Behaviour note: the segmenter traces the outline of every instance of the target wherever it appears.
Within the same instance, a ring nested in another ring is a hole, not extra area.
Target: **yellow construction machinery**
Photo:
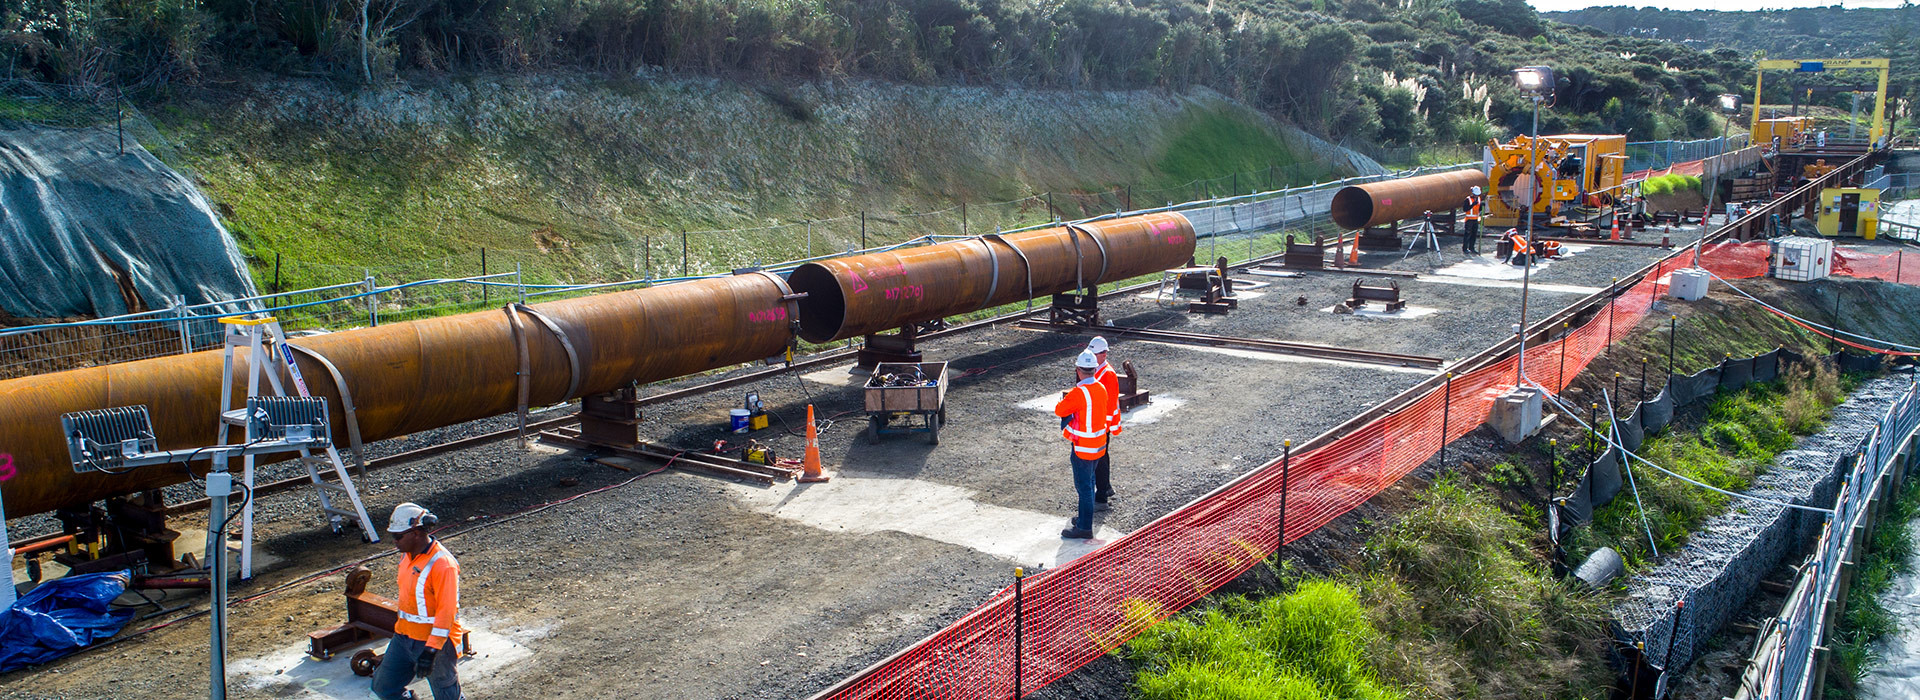
[[[1769,70],[1783,70],[1808,73],[1845,69],[1861,69],[1876,70],[1878,74],[1878,85],[1874,105],[1872,126],[1869,135],[1869,143],[1880,144],[1884,130],[1884,117],[1890,62],[1887,58],[1854,58],[1847,59],[1791,60],[1763,60],[1756,62],[1755,106],[1753,128],[1756,143],[1765,143],[1759,138],[1761,94],[1765,72]],[[1810,118],[1801,117],[1808,120],[1805,126],[1810,126]],[[1783,138],[1783,143],[1789,139]]]
[[[1490,195],[1486,219],[1489,226],[1516,226],[1522,219],[1522,211],[1548,215],[1551,220],[1566,217],[1571,207],[1599,207],[1611,203],[1624,177],[1626,138],[1622,135],[1565,134],[1539,137],[1537,147],[1533,138],[1521,135],[1506,143],[1489,142],[1486,154]]]

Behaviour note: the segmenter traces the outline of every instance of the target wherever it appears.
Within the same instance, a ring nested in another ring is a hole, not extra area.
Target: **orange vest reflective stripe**
[[[1056,406],[1055,415],[1071,419],[1061,432],[1070,442],[1074,456],[1091,460],[1105,456],[1108,432],[1109,403],[1105,388],[1096,381],[1091,383],[1077,385],[1068,391]]]
[[[1110,436],[1120,434],[1122,430],[1121,423],[1121,411],[1119,403],[1120,390],[1117,374],[1109,364],[1102,364],[1096,375],[1099,383],[1106,391],[1109,407],[1107,423]]]
[[[438,541],[434,541],[426,552],[417,556],[401,554],[398,570],[396,603],[398,618],[395,623],[395,633],[427,643],[429,647],[440,648],[442,638],[458,645],[465,631],[455,622],[459,605],[459,564],[448,550]]]
[[[1464,220],[1469,221],[1478,221],[1480,218],[1480,212],[1482,204],[1482,198],[1478,196],[1473,196],[1469,198],[1469,205],[1466,210]]]

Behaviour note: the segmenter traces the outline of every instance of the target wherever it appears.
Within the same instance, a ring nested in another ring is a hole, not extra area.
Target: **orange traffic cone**
[[[1611,231],[1611,240],[1617,241],[1621,239],[1621,231],[1617,215],[1613,220]]]
[[[797,480],[801,483],[818,483],[830,481],[830,476],[823,473],[816,430],[813,405],[809,403],[807,411],[807,429],[802,474]]]
[[[1359,241],[1360,233],[1356,231],[1352,244],[1348,263],[1357,267],[1359,259]]]

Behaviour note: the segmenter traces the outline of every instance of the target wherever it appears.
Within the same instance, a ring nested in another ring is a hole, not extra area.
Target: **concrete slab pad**
[[[1096,523],[1095,540],[1064,540],[1058,535],[1071,518],[1073,493],[1062,493],[1060,513],[1039,513],[988,504],[973,500],[974,490],[915,479],[868,478],[842,473],[829,482],[818,484],[778,484],[769,489],[729,483],[734,497],[754,510],[830,531],[862,533],[893,531],[966,547],[1019,564],[1057,566],[1094,550],[1122,534]],[[1056,464],[1033,465],[1035,469],[1070,469],[1063,455]]]
[[[806,381],[829,386],[854,387],[862,386],[867,379],[866,375],[853,374],[850,369],[855,366],[852,362],[843,365],[839,365],[807,373],[800,376]]]
[[[1149,424],[1157,422],[1188,402],[1183,399],[1173,396],[1154,395],[1149,404],[1122,412],[1122,425]],[[1050,413],[1058,400],[1058,394],[1048,394],[1015,404],[1016,408]]]
[[[353,675],[350,663],[351,655],[367,647],[383,653],[388,641],[379,640],[344,651],[329,661],[320,661],[308,656],[306,639],[301,635],[296,642],[263,655],[231,661],[228,666],[229,686],[237,690],[256,691],[278,698],[331,698],[362,700],[371,696],[369,689],[370,679]],[[536,629],[500,627],[482,611],[463,611],[461,623],[469,628],[475,655],[461,659],[457,667],[463,691],[469,694],[505,684],[534,654],[527,644],[547,635],[545,627]],[[431,692],[425,678],[409,684],[417,697],[430,698]]]
[[[1522,283],[1514,281],[1469,277],[1431,275],[1419,277],[1420,282],[1472,287],[1521,289]],[[1527,285],[1531,291],[1569,293],[1585,295],[1601,291],[1604,288],[1561,284],[1548,284],[1536,282],[1531,282]]]
[[[1345,361],[1334,359],[1226,348],[1187,345],[1152,341],[1144,341],[1152,344],[1178,348],[1194,352],[1218,354],[1242,358],[1276,362],[1319,364],[1328,364],[1364,368],[1387,372],[1422,375],[1432,375],[1434,370]]]
[[[1391,312],[1386,311],[1382,308],[1365,307],[1346,314],[1362,318],[1370,318],[1391,320],[1396,319],[1410,319],[1423,317],[1437,312],[1438,310],[1430,307],[1406,306],[1399,310]],[[1334,305],[1321,310],[1332,313],[1336,313]]]
[[[1434,270],[1434,275],[1494,280],[1519,280],[1524,276],[1525,267],[1501,262],[1496,255],[1484,254]],[[1562,257],[1552,260],[1537,261],[1533,266],[1534,274],[1540,274],[1553,265],[1593,248],[1592,245],[1562,244]]]

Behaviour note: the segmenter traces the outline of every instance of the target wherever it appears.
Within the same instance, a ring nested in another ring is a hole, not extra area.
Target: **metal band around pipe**
[[[1034,295],[1032,279],[1033,272],[1032,263],[1022,250],[1007,240],[1001,234],[983,234],[982,239],[998,242],[1012,250],[1021,260],[1026,273],[1027,302],[1030,311]],[[997,291],[997,287],[989,287],[989,299],[991,299],[993,292]],[[997,266],[995,273],[997,281]]]
[[[328,372],[339,395],[346,420],[350,448],[353,453],[356,467],[360,475],[364,476],[366,470],[364,453],[359,422],[350,390],[337,366],[317,350],[283,342],[283,347],[293,350],[314,360]]]
[[[578,354],[563,329],[549,316],[522,303],[511,303],[509,312],[518,311],[526,314],[538,321],[558,339],[568,358],[570,370],[569,386],[561,401],[575,399],[582,379],[582,370]],[[523,394],[522,398],[523,408],[527,397]],[[521,350],[526,353],[526,347],[523,341]]]
[[[1091,230],[1073,223],[1068,223],[1064,225],[1069,231],[1069,235],[1083,234],[1093,241],[1101,256],[1101,270],[1096,280],[1105,280],[1109,269],[1110,259],[1104,242]],[[1076,255],[1080,254],[1076,236]],[[1082,284],[1082,290],[1086,289]],[[1096,292],[1098,282],[1096,281]]]

